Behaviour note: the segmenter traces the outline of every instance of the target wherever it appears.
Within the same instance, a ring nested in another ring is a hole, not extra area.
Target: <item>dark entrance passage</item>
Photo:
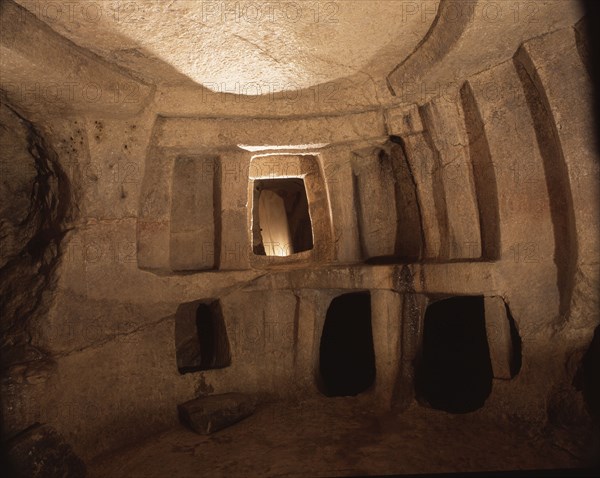
[[[353,396],[368,389],[373,384],[375,377],[375,359],[372,335],[370,294],[366,292],[345,294],[334,299],[328,309],[320,343],[320,365],[321,391],[328,396]]]
[[[417,397],[434,408],[454,413],[464,413],[473,411],[481,407],[491,392],[493,375],[486,333],[483,297],[454,297],[431,304],[427,309],[425,317],[422,355],[416,370],[416,387]]]

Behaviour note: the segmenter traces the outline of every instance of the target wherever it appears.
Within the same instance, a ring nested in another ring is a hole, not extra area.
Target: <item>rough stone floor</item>
[[[355,398],[322,398],[298,403],[274,403],[261,406],[254,415],[235,425],[209,436],[199,436],[182,426],[150,438],[129,448],[98,459],[89,466],[90,477],[135,478],[260,477],[362,476],[361,475],[541,469],[584,466],[573,451],[572,441],[562,439],[555,433],[535,432],[524,425],[506,420],[491,419],[479,412],[462,415],[453,415],[415,405],[399,416],[378,416],[369,410],[365,401]]]

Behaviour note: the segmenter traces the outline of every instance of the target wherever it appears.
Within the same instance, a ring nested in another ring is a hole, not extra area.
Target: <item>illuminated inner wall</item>
[[[257,227],[260,227],[262,242],[265,251],[265,255],[272,256],[288,256],[294,254],[287,214],[283,197],[270,190],[266,189],[260,192],[258,210],[259,222]]]

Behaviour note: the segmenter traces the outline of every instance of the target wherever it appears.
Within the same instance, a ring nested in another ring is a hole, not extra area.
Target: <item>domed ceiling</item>
[[[46,2],[18,0],[18,2],[59,33],[79,45],[151,82],[177,84],[192,81],[215,91],[252,95],[302,89],[362,73],[381,80],[396,65],[413,51],[426,34],[435,18],[439,0],[411,2],[359,0],[345,1],[240,1],[164,0],[106,1],[74,0]]]

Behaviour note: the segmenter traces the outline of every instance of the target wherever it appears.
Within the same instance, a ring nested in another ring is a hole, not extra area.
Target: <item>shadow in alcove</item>
[[[600,3],[596,0],[580,0],[586,14],[580,22],[580,28],[576,28],[578,50],[586,64],[592,80],[594,108],[595,142],[596,151],[600,154],[600,28]],[[589,413],[593,421],[595,441],[593,447],[593,466],[600,469],[600,383],[597,378],[600,374],[600,324],[595,329],[593,337],[582,359],[573,381],[575,389],[582,392]]]
[[[326,396],[354,396],[369,389],[373,385],[375,378],[375,359],[371,323],[371,298],[368,292],[344,294],[333,299],[328,309],[320,343],[320,379],[319,387]]]
[[[600,23],[600,3],[596,0],[581,0],[585,13],[584,22],[587,41],[587,50],[586,55],[588,62],[588,67],[592,77],[594,100],[594,110],[596,138],[596,148],[599,149],[600,143],[600,30],[597,28]]]
[[[416,367],[415,383],[417,399],[433,408],[453,413],[466,413],[474,411],[483,406],[492,389],[493,374],[486,332],[484,312],[484,300],[482,296],[454,297],[438,301],[428,306],[425,316],[422,355]]]
[[[182,304],[178,308],[175,315],[175,334],[177,366],[180,374],[227,367],[231,364],[231,357],[228,336],[219,300],[213,301],[198,301]]]
[[[600,382],[598,378],[600,370],[600,325],[595,328],[593,337],[588,349],[585,353],[573,380],[573,385],[577,391],[582,392],[583,398],[588,412],[592,419],[592,439],[589,452],[589,457],[590,463],[596,470],[596,474],[600,468]]]

